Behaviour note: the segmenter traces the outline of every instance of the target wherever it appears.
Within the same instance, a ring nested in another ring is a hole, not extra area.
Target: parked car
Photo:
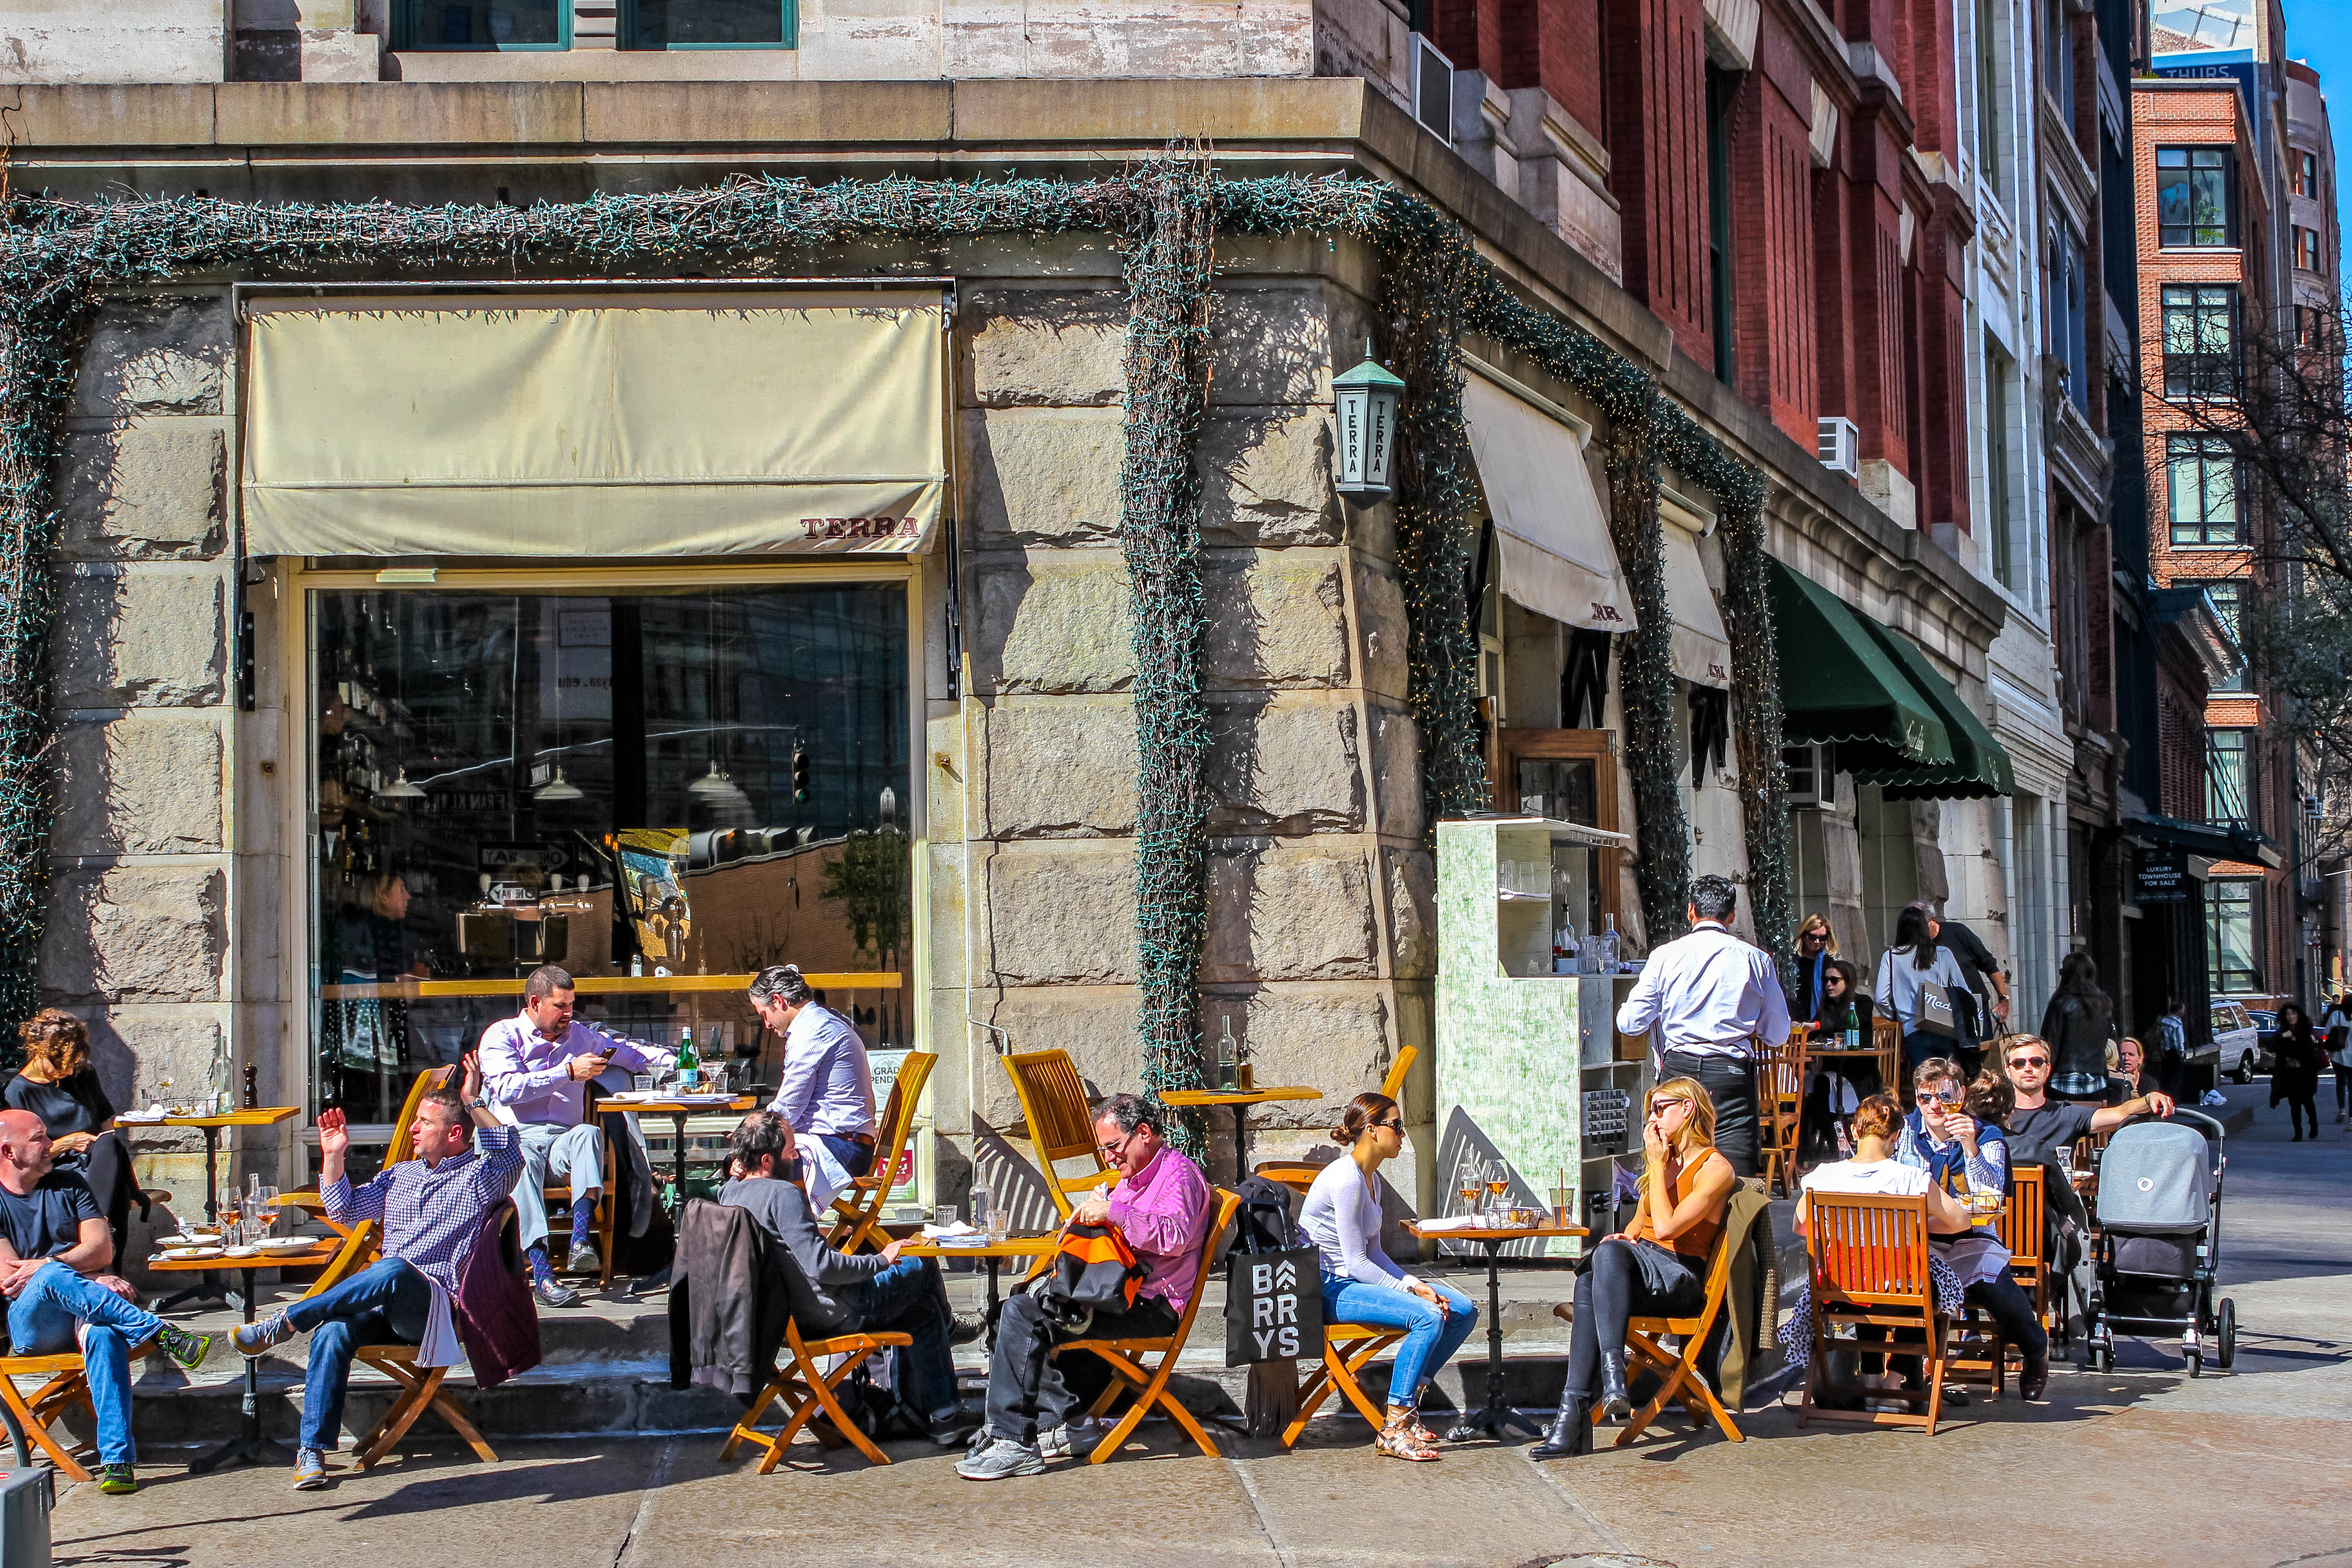
[[[2256,1072],[2267,1074],[2273,1070],[2278,1026],[2278,1015],[2276,1009],[2251,1008],[2247,1010],[2257,1029],[2257,1053]],[[2240,1077],[2238,1082],[2248,1081],[2247,1078]]]
[[[2269,1071],[2254,1018],[2243,1005],[2223,998],[2213,998],[2210,1003],[2210,1041],[2205,1047],[2191,1051],[2189,1059],[2191,1064],[2211,1064],[2217,1075],[2226,1074],[2240,1083],[2250,1082],[2257,1071]]]

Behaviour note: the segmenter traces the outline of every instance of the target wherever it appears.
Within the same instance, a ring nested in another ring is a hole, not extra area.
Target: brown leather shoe
[[[2050,1360],[2046,1353],[2041,1357],[2029,1360],[2021,1371],[2019,1381],[2019,1391],[2021,1400],[2037,1401],[2043,1397],[2050,1376]]]

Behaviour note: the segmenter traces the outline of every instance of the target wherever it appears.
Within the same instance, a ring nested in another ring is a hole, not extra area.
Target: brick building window
[[[2316,231],[2296,225],[2293,230],[2294,256],[2294,265],[2301,269],[2316,272],[2321,271],[2320,237]]]
[[[2167,487],[2171,541],[2176,546],[2231,545],[2240,542],[2240,524],[2234,461],[2225,441],[2210,437],[2173,436],[2167,440]]]
[[[2217,614],[2233,641],[2242,652],[2246,647],[2242,627],[2242,616],[2243,608],[2242,584],[2240,580],[2222,580],[2186,585],[2202,586],[2214,605]],[[2250,683],[2242,663],[2239,673],[2225,680],[2214,683],[2210,689],[2217,692],[2249,690]]]
[[[2166,396],[2176,398],[2227,398],[2235,395],[2238,289],[2232,285],[2165,285],[2161,291],[2162,324]]]
[[[2074,121],[2074,66],[2073,33],[2065,0],[2045,0],[2044,14],[2046,87],[2063,123],[2071,129]]]
[[[2157,148],[2157,198],[2160,244],[2166,247],[2225,247],[2236,244],[2231,148]]]
[[[2011,506],[2009,378],[2012,373],[2012,362],[1995,346],[1995,340],[1987,333],[1984,356],[1988,522],[1988,539],[1995,581],[2012,591],[2018,589]]]
[[[2299,152],[2294,154],[2292,166],[2294,180],[2293,192],[2295,195],[2315,199],[2318,194],[2315,154],[2308,152]]]
[[[2210,990],[2215,994],[2255,994],[2264,992],[2262,963],[2263,905],[2261,880],[2212,880],[2207,888],[2208,945]]]
[[[625,48],[648,50],[717,47],[796,47],[796,7],[794,0],[620,0],[620,36]]]
[[[397,51],[442,52],[561,49],[570,47],[572,6],[571,0],[394,0],[393,10],[393,47]]]
[[[2235,825],[2259,833],[2262,829],[2257,807],[2257,731],[2241,729],[2213,729],[2207,731],[2208,760],[2207,820],[2211,823]]]

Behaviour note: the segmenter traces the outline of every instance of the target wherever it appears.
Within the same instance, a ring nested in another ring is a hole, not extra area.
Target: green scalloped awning
[[[1854,612],[1832,594],[1777,561],[1770,561],[1769,577],[1779,658],[1786,739],[1792,743],[1835,743],[1839,767],[1861,776],[1866,772],[1951,769],[1957,759],[1945,720]]]
[[[2011,763],[2001,745],[1908,637],[1875,623],[1865,623],[1866,629],[1904,668],[1913,685],[1937,709],[1950,740],[1955,761],[1948,765],[1856,773],[1857,782],[1878,784],[1888,799],[1969,799],[2013,795],[2015,787]]]

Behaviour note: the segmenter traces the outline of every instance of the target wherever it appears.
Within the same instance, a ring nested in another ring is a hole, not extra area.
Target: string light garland
[[[1139,1035],[1151,1092],[1202,1082],[1198,963],[1205,935],[1207,721],[1199,672],[1206,617],[1200,576],[1200,445],[1219,234],[1353,236],[1384,255],[1391,364],[1409,384],[1399,416],[1398,552],[1410,624],[1410,686],[1432,817],[1484,807],[1487,790],[1467,581],[1478,521],[1477,489],[1461,413],[1460,336],[1475,331],[1519,350],[1594,401],[1612,427],[1613,532],[1634,542],[1632,576],[1644,633],[1625,662],[1630,740],[1671,721],[1672,673],[1664,661],[1671,624],[1654,560],[1656,465],[1662,460],[1717,496],[1724,520],[1738,742],[1758,931],[1787,953],[1786,835],[1780,772],[1780,712],[1763,574],[1762,479],[1659,395],[1651,375],[1573,323],[1528,303],[1445,214],[1412,194],[1361,177],[1219,179],[1199,148],[1177,146],[1107,178],[956,181],[737,178],[713,187],[520,206],[293,202],[266,205],[205,197],[130,197],[87,202],[16,195],[0,216],[0,1041],[35,1007],[52,809],[47,651],[57,606],[53,474],[80,350],[102,293],[205,275],[252,278],[558,273],[623,278],[685,268],[738,276],[806,275],[784,257],[852,241],[1107,233],[1121,241],[1130,313],[1121,544],[1129,577],[1137,674]],[[1633,745],[1644,911],[1687,888],[1688,850],[1678,791],[1643,782],[1653,762],[1672,770],[1675,747]]]

